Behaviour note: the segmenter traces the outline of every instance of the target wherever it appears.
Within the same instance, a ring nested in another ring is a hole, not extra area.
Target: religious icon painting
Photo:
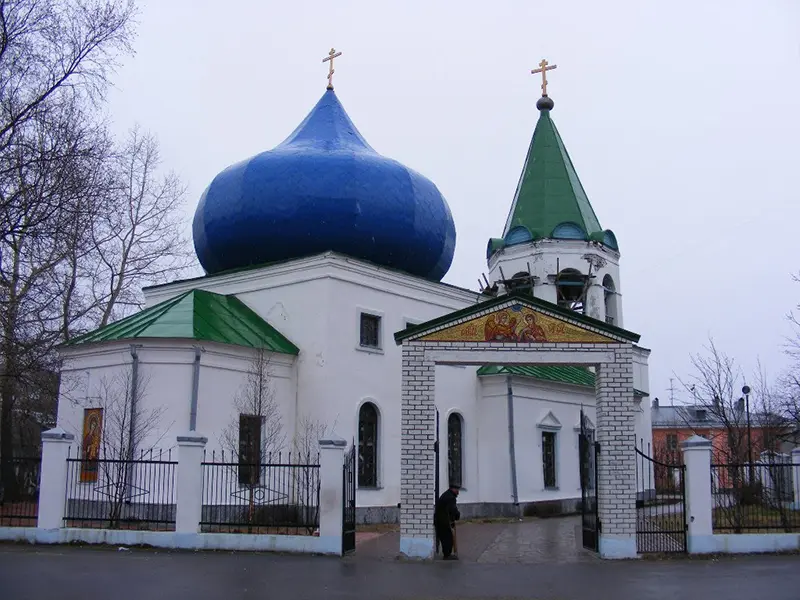
[[[82,448],[82,458],[80,476],[80,482],[96,482],[98,474],[98,462],[100,451],[102,432],[103,408],[84,409]]]

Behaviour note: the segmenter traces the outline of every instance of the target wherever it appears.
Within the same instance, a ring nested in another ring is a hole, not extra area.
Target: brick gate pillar
[[[434,445],[435,439],[435,406],[434,401],[435,379],[435,364],[424,359],[424,344],[412,342],[403,343],[402,350],[401,454],[400,554],[409,558],[432,559],[434,554],[433,509],[434,505],[435,465]]]
[[[600,443],[598,501],[598,515],[601,527],[599,543],[599,554],[605,558],[632,558],[637,556],[636,543],[636,492],[635,435],[632,348],[628,345],[614,351],[614,362],[598,364],[596,377],[597,411],[597,439]]]

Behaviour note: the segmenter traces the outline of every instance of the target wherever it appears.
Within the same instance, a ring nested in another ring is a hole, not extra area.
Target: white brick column
[[[599,553],[604,558],[636,558],[636,499],[635,432],[633,385],[632,348],[628,345],[619,347],[614,352],[614,362],[602,363],[597,367],[596,380],[597,408],[597,438],[600,444],[598,499],[598,516],[600,523]]]
[[[58,529],[62,527],[65,513],[67,474],[67,460],[69,448],[74,439],[74,435],[58,427],[42,433],[42,456],[37,527],[41,529]]]
[[[685,511],[688,528],[687,535],[687,552],[692,553],[707,553],[713,551],[712,536],[713,532],[712,511],[711,467],[712,447],[711,441],[696,435],[680,443],[685,467],[685,490],[686,496]]]
[[[343,518],[344,502],[343,475],[344,452],[348,443],[343,439],[331,437],[330,439],[319,439],[320,457],[320,516],[319,537],[326,540],[326,546],[330,545],[330,553],[342,555]]]
[[[177,437],[178,453],[176,503],[176,534],[196,534],[200,532],[200,524],[202,512],[202,462],[207,438],[193,431],[186,435]]]
[[[792,466],[793,474],[792,472],[793,482],[793,508],[796,510],[800,510],[800,448],[796,448],[791,451],[791,460],[793,467]]]
[[[435,465],[434,447],[435,437],[435,407],[434,403],[435,367],[434,362],[425,360],[423,342],[405,342],[402,348],[401,460],[401,498],[400,519],[401,523],[400,554],[410,558],[433,559],[434,553],[433,511],[434,505]]]

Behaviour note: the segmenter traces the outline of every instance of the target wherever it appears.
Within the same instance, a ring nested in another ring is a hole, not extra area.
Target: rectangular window
[[[678,438],[677,434],[667,434],[666,438],[667,446],[667,450],[676,450],[678,447]]]
[[[246,415],[240,415],[239,428],[239,458],[238,477],[240,485],[258,485],[260,479],[259,475],[261,460],[261,434],[262,420],[260,416]]]
[[[362,347],[375,348],[380,348],[380,333],[381,317],[365,313],[361,313],[360,320],[360,344]]]
[[[542,456],[543,464],[544,486],[547,489],[556,488],[556,457],[555,453],[556,449],[556,432],[542,432]]]

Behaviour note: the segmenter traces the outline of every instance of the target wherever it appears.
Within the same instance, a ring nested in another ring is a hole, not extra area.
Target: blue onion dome
[[[194,216],[193,235],[197,257],[208,274],[333,251],[439,282],[451,266],[456,240],[455,225],[447,202],[434,184],[419,173],[377,153],[359,133],[333,91],[329,89],[295,131],[277,147],[231,166],[217,175],[202,195]]]

